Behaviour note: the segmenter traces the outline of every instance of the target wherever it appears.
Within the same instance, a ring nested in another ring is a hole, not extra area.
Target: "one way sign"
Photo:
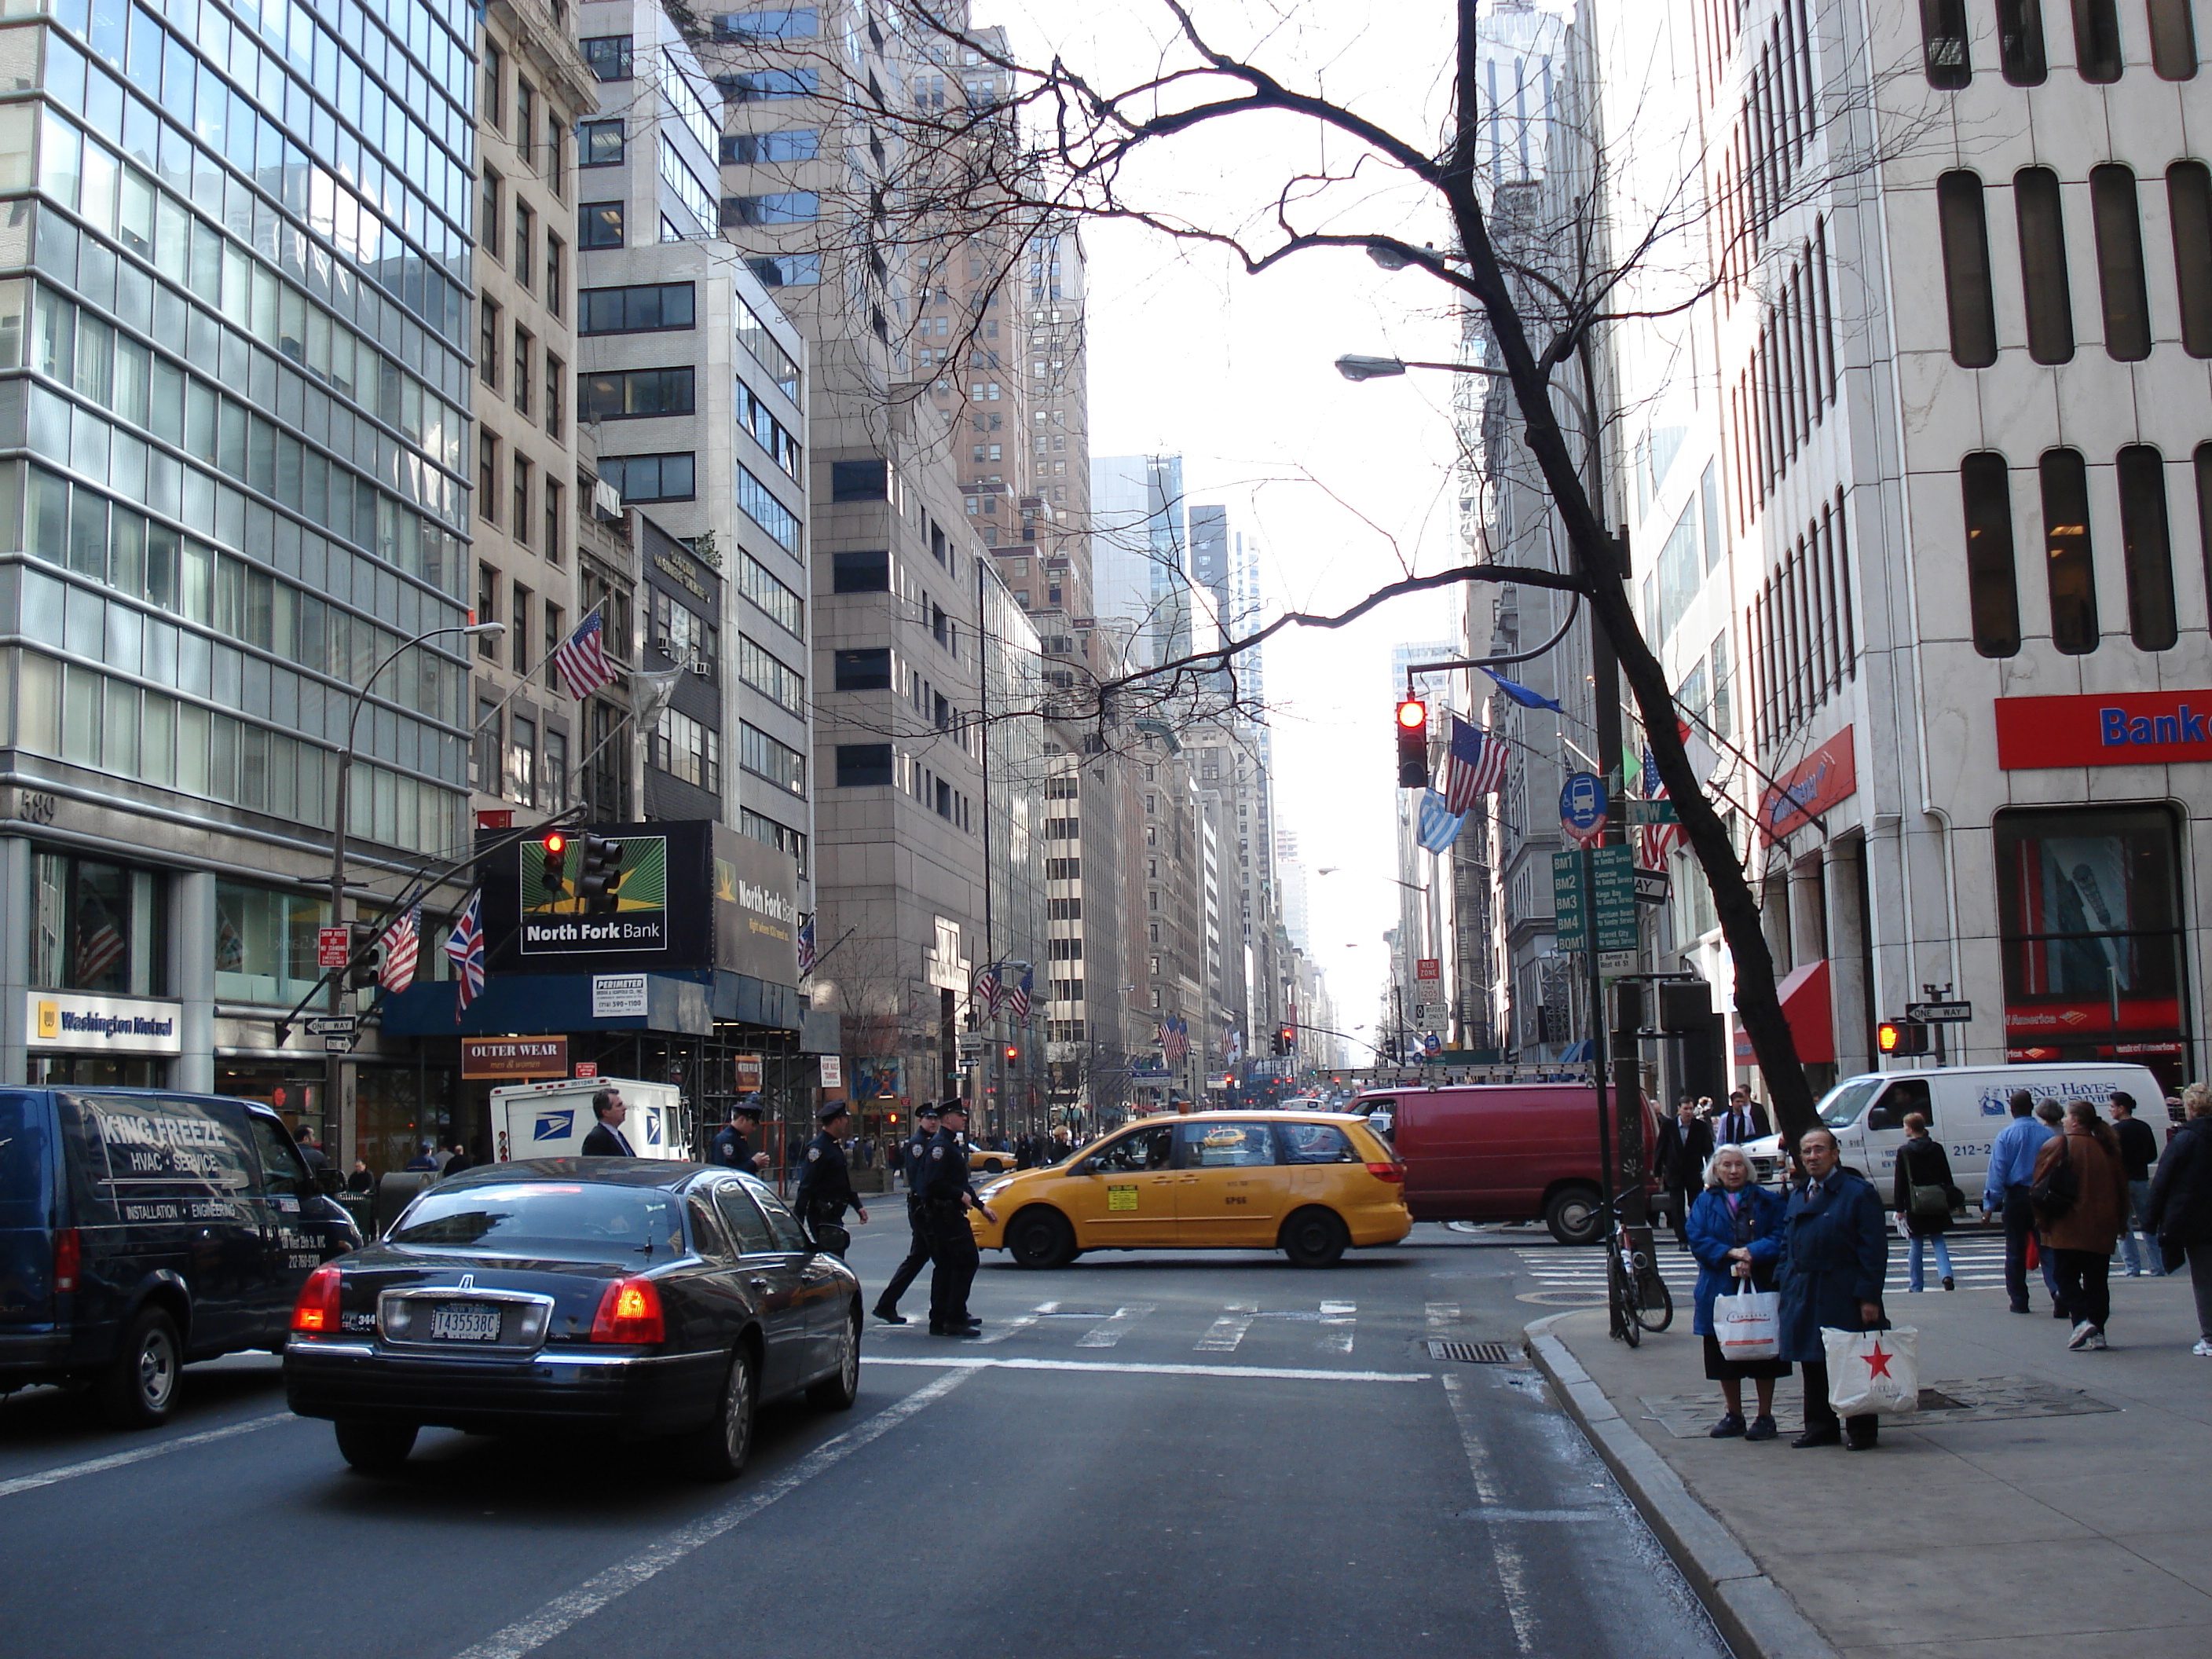
[[[1967,1001],[1911,1002],[1906,1005],[1905,1018],[1910,1022],[1924,1024],[1939,1023],[1969,1023],[1972,1018],[1971,1003]]]

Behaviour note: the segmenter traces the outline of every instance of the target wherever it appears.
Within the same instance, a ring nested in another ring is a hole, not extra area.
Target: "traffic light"
[[[623,876],[623,843],[613,839],[588,834],[583,837],[580,866],[576,882],[576,891],[585,911],[592,914],[611,914],[617,908],[617,890]]]
[[[1929,1029],[1925,1024],[1905,1021],[1882,1021],[1877,1026],[1877,1047],[1884,1057],[1923,1055],[1929,1052]]]
[[[1005,1061],[1010,1067],[1017,1063],[1019,1056],[1018,1046],[1009,1043],[1003,1048],[1003,1057]]]
[[[1397,703],[1395,718],[1398,763],[1398,784],[1402,788],[1425,788],[1430,781],[1427,709],[1423,701],[1409,696]]]
[[[565,864],[568,843],[564,835],[557,830],[546,832],[542,842],[543,855],[541,884],[544,898],[549,902],[556,902],[562,897],[566,884]]]
[[[380,983],[383,963],[384,948],[380,941],[354,958],[349,970],[349,988],[356,992],[374,988]]]
[[[1295,1052],[1297,1042],[1297,1028],[1294,1024],[1285,1023],[1278,1028],[1274,1035],[1273,1052],[1278,1054],[1288,1054]]]

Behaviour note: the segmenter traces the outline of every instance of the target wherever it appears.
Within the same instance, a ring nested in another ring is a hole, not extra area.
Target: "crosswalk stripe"
[[[1197,1351],[1224,1352],[1234,1352],[1240,1345],[1257,1313],[1256,1304],[1229,1304],[1224,1315],[1216,1320],[1194,1346]]]
[[[1115,1346],[1138,1323],[1155,1310],[1154,1304],[1122,1305],[1109,1317],[1089,1329],[1078,1341],[1076,1346],[1089,1348],[1109,1348]]]
[[[1457,1323],[1462,1316],[1460,1304],[1454,1303],[1428,1303],[1425,1307],[1426,1327],[1432,1333],[1442,1331]]]
[[[1039,1316],[1033,1313],[1016,1316],[1001,1323],[994,1329],[988,1329],[986,1334],[975,1340],[981,1344],[1001,1343],[1017,1333],[1037,1322]]]
[[[1317,1345],[1322,1351],[1345,1353],[1352,1352],[1355,1334],[1357,1304],[1324,1301],[1320,1307],[1321,1322],[1326,1328]]]
[[[878,1358],[866,1363],[884,1366],[933,1367],[959,1370],[996,1369],[1018,1370],[1085,1372],[1258,1379],[1419,1383],[1433,1380],[1436,1373],[1380,1371],[1335,1369],[1099,1361],[1092,1362],[1025,1358],[968,1358],[951,1356]]]

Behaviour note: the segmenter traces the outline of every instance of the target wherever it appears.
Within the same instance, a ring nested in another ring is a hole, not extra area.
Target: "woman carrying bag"
[[[1906,1137],[1897,1154],[1892,1205],[1911,1241],[1908,1291],[1920,1294],[1924,1289],[1923,1266],[1925,1246],[1932,1243],[1943,1291],[1951,1292],[1955,1287],[1946,1237],[1954,1209],[1963,1208],[1964,1196],[1954,1182],[1946,1150],[1929,1135],[1927,1116],[1916,1111],[1904,1119]]]
[[[1731,1145],[1718,1148],[1704,1170],[1704,1188],[1691,1207],[1686,1224],[1689,1246],[1701,1269],[1695,1290],[1693,1332],[1705,1339],[1705,1376],[1721,1385],[1728,1409],[1710,1435],[1759,1441],[1777,1437],[1771,1407],[1775,1380],[1790,1374],[1792,1366],[1769,1349],[1765,1358],[1733,1358],[1724,1352],[1716,1324],[1717,1302],[1735,1302],[1745,1285],[1758,1292],[1772,1291],[1774,1267],[1781,1253],[1785,1203],[1777,1194],[1753,1183],[1750,1163],[1741,1147]],[[1743,1413],[1741,1383],[1748,1377],[1756,1386],[1757,1413],[1747,1425]]]

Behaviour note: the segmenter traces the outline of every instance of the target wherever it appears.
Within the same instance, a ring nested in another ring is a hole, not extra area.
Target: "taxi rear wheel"
[[[419,1432],[417,1425],[340,1420],[335,1425],[337,1441],[342,1458],[352,1468],[368,1473],[386,1473],[400,1467],[410,1454]]]
[[[173,1319],[161,1308],[149,1307],[141,1310],[130,1323],[109,1366],[98,1384],[102,1413],[118,1427],[150,1428],[164,1423],[172,1413],[181,1363],[181,1348]]]
[[[1333,1212],[1319,1208],[1309,1208],[1294,1212],[1283,1225],[1280,1244],[1291,1263],[1304,1267],[1323,1267],[1334,1266],[1340,1260],[1350,1242],[1344,1224]]]
[[[1077,1253],[1072,1231],[1064,1218],[1047,1209],[1032,1209],[1016,1217],[1007,1230],[1005,1245],[1016,1264],[1024,1268],[1049,1269],[1063,1267],[1073,1261]]]

